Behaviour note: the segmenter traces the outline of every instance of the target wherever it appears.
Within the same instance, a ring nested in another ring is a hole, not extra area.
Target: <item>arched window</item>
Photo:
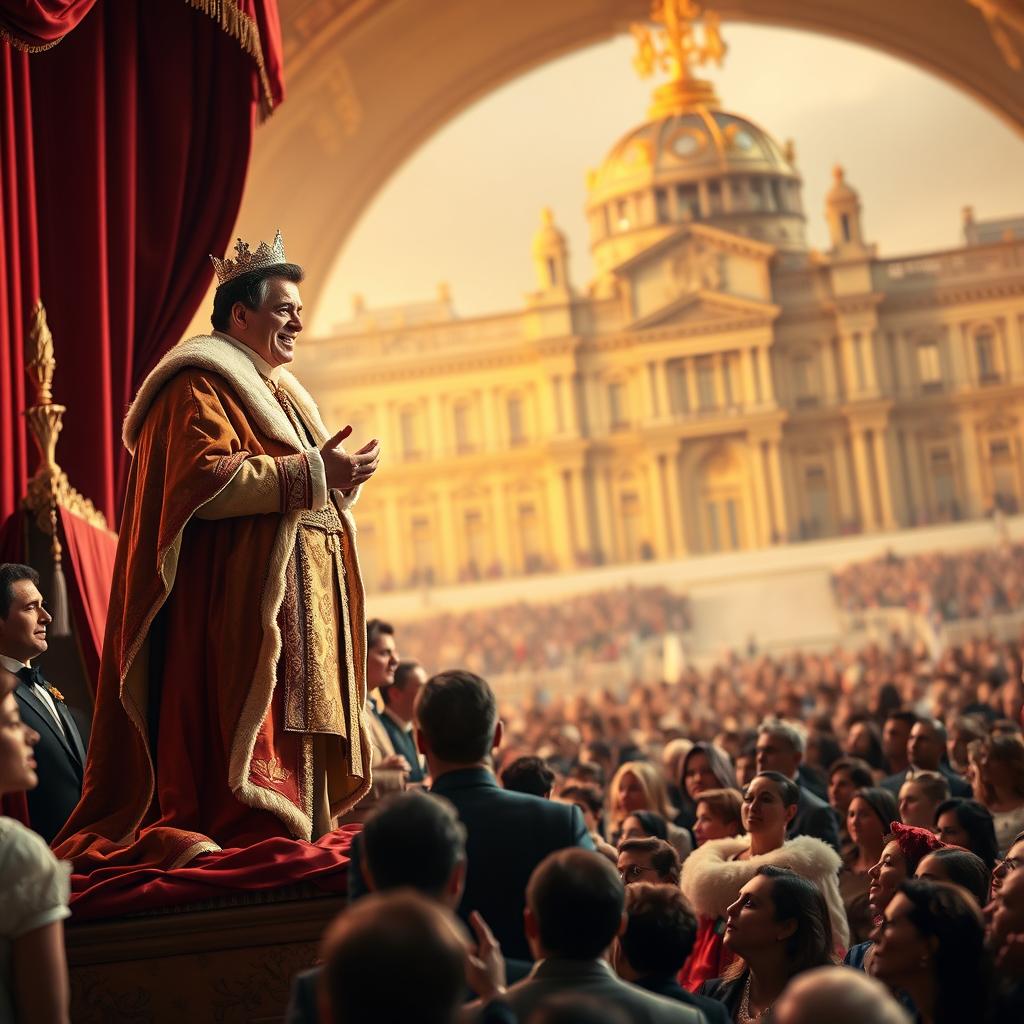
[[[620,430],[629,427],[629,416],[627,387],[625,381],[617,380],[609,383],[608,387],[609,425],[612,430]]]
[[[518,395],[513,395],[508,398],[507,403],[508,437],[510,445],[519,445],[525,443],[526,437],[524,419],[523,398]]]
[[[473,451],[475,447],[472,434],[471,421],[471,410],[469,402],[463,401],[454,405],[453,414],[456,451],[461,454]]]
[[[983,382],[995,380],[1000,377],[997,354],[996,338],[992,329],[987,327],[978,330],[974,337],[974,346],[979,380]]]
[[[934,339],[927,339],[919,342],[916,351],[918,375],[922,387],[926,389],[934,389],[941,386],[942,380],[941,360],[938,344]]]

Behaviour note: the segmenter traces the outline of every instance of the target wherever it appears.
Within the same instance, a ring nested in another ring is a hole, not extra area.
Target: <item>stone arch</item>
[[[489,92],[538,65],[626,30],[630,22],[647,17],[650,0],[464,0],[431,0],[429,20],[423,17],[424,5],[411,0],[295,0],[281,8],[288,74],[288,100],[258,134],[238,230],[254,237],[270,225],[287,224],[289,251],[300,255],[308,273],[304,293],[309,311],[314,313],[333,258],[374,194],[411,153],[450,119]],[[1024,130],[1024,72],[1015,71],[1006,60],[980,11],[967,0],[948,0],[937,18],[933,0],[770,0],[714,0],[721,18],[811,30],[859,42],[920,66],[970,94],[1020,130]],[[1009,29],[1005,43],[1024,55],[1024,41]]]
[[[710,553],[736,551],[760,546],[763,540],[758,530],[751,466],[746,449],[739,442],[732,440],[717,440],[694,445],[684,452],[681,464],[683,488],[684,519],[687,525],[689,550],[699,553]]]

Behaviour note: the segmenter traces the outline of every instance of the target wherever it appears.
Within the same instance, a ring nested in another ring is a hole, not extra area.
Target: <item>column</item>
[[[664,421],[672,418],[673,413],[668,383],[667,364],[665,360],[659,360],[654,363],[655,373],[655,383],[660,411],[660,418]]]
[[[752,349],[748,347],[741,350],[741,371],[743,383],[743,399],[742,404],[749,408],[760,405],[761,401],[754,363],[754,354]]]
[[[447,442],[447,433],[444,420],[444,410],[441,397],[435,394],[429,398],[429,415],[431,448],[424,454],[428,457],[441,458],[448,454],[449,446]]]
[[[964,476],[967,488],[964,505],[966,513],[972,518],[976,518],[983,514],[985,501],[976,433],[976,425],[973,419],[965,418],[959,421],[962,457],[964,464]]]
[[[911,431],[901,433],[903,454],[907,465],[908,487],[911,507],[907,511],[909,527],[919,523],[928,515],[930,502],[921,468],[919,445],[916,434]]]
[[[867,532],[872,532],[878,529],[879,524],[876,512],[876,506],[864,431],[858,427],[851,427],[851,440],[854,459],[854,468],[862,528]]]
[[[766,547],[770,545],[772,533],[772,512],[769,500],[761,453],[760,444],[756,440],[748,438],[747,443],[750,457],[748,461],[751,468],[751,476],[753,487],[758,530],[756,540],[757,546]]]
[[[864,386],[866,391],[871,394],[877,394],[879,390],[878,357],[879,350],[877,332],[871,329],[866,329],[861,331],[859,335],[861,350],[861,355],[864,372]]]
[[[440,539],[439,550],[441,563],[438,582],[454,582],[458,580],[460,564],[460,555],[454,519],[454,511],[452,503],[452,493],[450,488],[441,487],[437,495]]]
[[[670,557],[672,553],[672,546],[667,524],[667,503],[661,469],[661,456],[654,455],[646,462],[645,471],[647,478],[649,499],[653,514],[652,519],[654,525],[656,550],[659,557],[664,558]]]
[[[895,529],[898,525],[895,512],[891,484],[889,452],[886,433],[880,428],[871,430],[876,472],[882,524],[885,529]]]
[[[768,439],[767,444],[767,452],[775,526],[780,542],[784,542],[788,539],[789,529],[780,453],[780,442],[775,439]]]
[[[566,419],[564,413],[564,378],[558,374],[549,378],[549,392],[551,416],[551,433],[557,435],[564,434],[566,427]]]
[[[971,363],[966,349],[967,341],[963,324],[950,325],[948,337],[953,381],[953,390],[960,390],[970,383],[973,377],[969,370]]]
[[[494,478],[491,483],[492,517],[492,535],[495,560],[499,563],[506,574],[512,573],[515,569],[512,552],[507,506],[503,483],[500,478]]]
[[[700,405],[699,394],[697,384],[697,361],[695,357],[688,357],[684,362],[686,381],[688,410],[691,415],[697,414],[700,410]]]
[[[663,467],[666,493],[668,498],[669,522],[677,556],[685,556],[688,552],[688,542],[679,483],[678,460],[678,454],[675,450],[665,453]]]
[[[545,475],[545,480],[550,518],[550,526],[549,535],[554,549],[552,552],[556,566],[561,570],[571,569],[575,565],[574,552],[571,534],[569,509],[566,499],[562,468],[554,467]]]
[[[1006,340],[1008,352],[1008,370],[1012,380],[1020,380],[1024,375],[1024,328],[1021,317],[1013,312],[1006,316]]]
[[[724,378],[725,366],[722,353],[718,352],[713,354],[712,359],[713,374],[716,408],[720,410],[724,410],[726,406],[726,393],[724,385]]]
[[[824,395],[827,404],[834,404],[839,399],[839,388],[837,368],[831,343],[827,339],[820,347]]]
[[[860,363],[855,349],[856,341],[850,333],[845,332],[840,335],[839,341],[840,357],[842,362],[843,376],[846,386],[846,399],[851,398],[862,393],[864,386]]]
[[[612,519],[611,496],[605,469],[601,466],[594,466],[591,471],[593,487],[593,494],[598,534],[596,546],[602,555],[604,563],[613,563],[616,559],[614,536],[612,530]]]
[[[762,400],[766,404],[775,404],[776,398],[772,368],[769,349],[767,345],[757,347]]]
[[[501,447],[501,435],[498,430],[497,407],[494,389],[484,389],[481,393],[481,407],[482,429],[485,451],[492,453],[499,451]]]
[[[851,487],[851,469],[849,456],[847,451],[844,437],[839,435],[834,444],[834,449],[841,530],[844,524],[855,522],[859,517],[856,500]]]
[[[581,554],[592,555],[594,546],[591,539],[590,526],[584,484],[584,473],[582,468],[573,468],[568,471],[574,530],[574,555]]]

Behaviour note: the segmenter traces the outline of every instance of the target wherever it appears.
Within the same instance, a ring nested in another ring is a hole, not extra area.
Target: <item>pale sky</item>
[[[543,206],[550,205],[570,241],[573,283],[582,288],[591,276],[584,210],[586,170],[599,164],[616,140],[645,119],[653,82],[640,80],[632,69],[633,41],[627,35],[550,63],[506,85],[470,107],[431,138],[382,187],[342,249],[329,278],[326,297],[312,326],[317,335],[350,318],[352,294],[361,293],[371,308],[433,299],[438,281],[450,282],[456,309],[463,316],[521,308],[524,293],[535,287],[530,245]],[[828,247],[822,206],[835,162],[845,166],[848,180],[861,194],[867,236],[885,257],[960,245],[962,206],[972,203],[979,219],[1024,213],[1024,139],[977,101],[918,68],[869,49],[821,35],[726,22],[722,31],[730,48],[724,68],[710,71],[724,109],[751,118],[781,141],[795,139],[811,246]]]

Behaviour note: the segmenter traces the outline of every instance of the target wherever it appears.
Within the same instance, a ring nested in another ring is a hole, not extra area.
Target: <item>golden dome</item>
[[[588,176],[589,204],[599,204],[618,195],[665,184],[683,183],[732,174],[760,174],[799,179],[799,175],[783,149],[770,134],[746,118],[716,109],[699,107],[685,112],[646,122],[628,133],[614,145],[600,168]]]
[[[549,207],[544,207],[541,211],[541,225],[533,237],[532,248],[534,254],[541,254],[566,248],[567,244],[565,235],[555,224],[553,212]]]

